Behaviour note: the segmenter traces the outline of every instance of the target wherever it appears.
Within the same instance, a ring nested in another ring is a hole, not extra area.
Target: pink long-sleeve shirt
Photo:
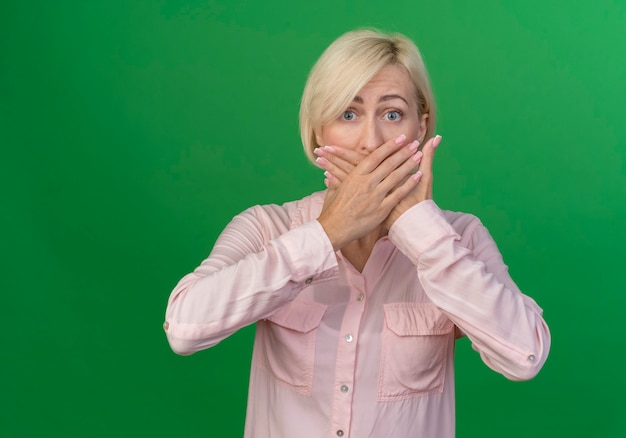
[[[551,338],[540,308],[514,284],[493,239],[477,218],[471,215],[440,210],[433,201],[423,201],[403,214],[376,244],[362,272],[358,272],[332,245],[317,219],[321,211],[325,192],[319,192],[303,199],[281,205],[254,206],[234,218],[220,236],[207,260],[180,281],[169,298],[164,327],[172,349],[183,356],[212,346],[244,326],[257,322],[251,372],[245,437],[421,437],[446,438],[455,436],[455,405],[453,367],[454,341],[466,334],[486,365],[514,381],[533,378],[546,360]]]

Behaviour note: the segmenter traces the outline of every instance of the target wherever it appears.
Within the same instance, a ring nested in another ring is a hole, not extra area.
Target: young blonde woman
[[[244,326],[257,322],[251,373],[245,435],[249,437],[454,437],[455,413],[453,356],[455,339],[466,335],[486,365],[514,381],[534,378],[547,358],[550,344],[549,330],[536,303],[517,289],[494,242],[481,222],[473,215],[440,210],[432,198],[432,161],[442,137],[434,135],[436,112],[428,75],[416,45],[402,35],[360,29],[343,35],[327,48],[310,73],[303,95],[300,117],[302,139],[307,157],[325,171],[327,190],[283,205],[254,206],[236,216],[219,237],[209,257],[177,284],[168,302],[165,329],[172,349],[183,356],[212,346]]]

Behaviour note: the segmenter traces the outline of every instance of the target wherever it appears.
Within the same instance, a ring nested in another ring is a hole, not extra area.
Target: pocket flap
[[[322,318],[328,306],[314,302],[293,301],[283,306],[268,319],[270,321],[282,327],[304,333],[307,333],[319,326]]]
[[[385,322],[389,330],[400,336],[440,335],[449,333],[453,330],[454,326],[452,321],[432,303],[390,303],[384,305]]]

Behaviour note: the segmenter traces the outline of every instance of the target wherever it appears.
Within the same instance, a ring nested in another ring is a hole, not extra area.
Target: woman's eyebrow
[[[390,95],[385,95],[380,98],[378,102],[382,102],[395,99],[400,99],[404,101],[407,105],[409,105],[408,101],[403,97],[401,95],[395,94],[388,94]]]
[[[379,97],[379,102],[383,102],[395,99],[400,99],[404,101],[407,105],[409,105],[408,101],[403,97],[401,95],[395,94],[390,94]],[[362,104],[364,103],[363,98],[359,96],[358,95],[354,97],[353,102],[354,102]]]

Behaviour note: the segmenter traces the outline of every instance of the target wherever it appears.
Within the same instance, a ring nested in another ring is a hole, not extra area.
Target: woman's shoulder
[[[315,192],[299,200],[289,201],[282,204],[266,204],[253,206],[242,214],[252,214],[263,221],[280,222],[289,229],[293,228],[316,219],[319,215],[322,209],[326,191]]]

